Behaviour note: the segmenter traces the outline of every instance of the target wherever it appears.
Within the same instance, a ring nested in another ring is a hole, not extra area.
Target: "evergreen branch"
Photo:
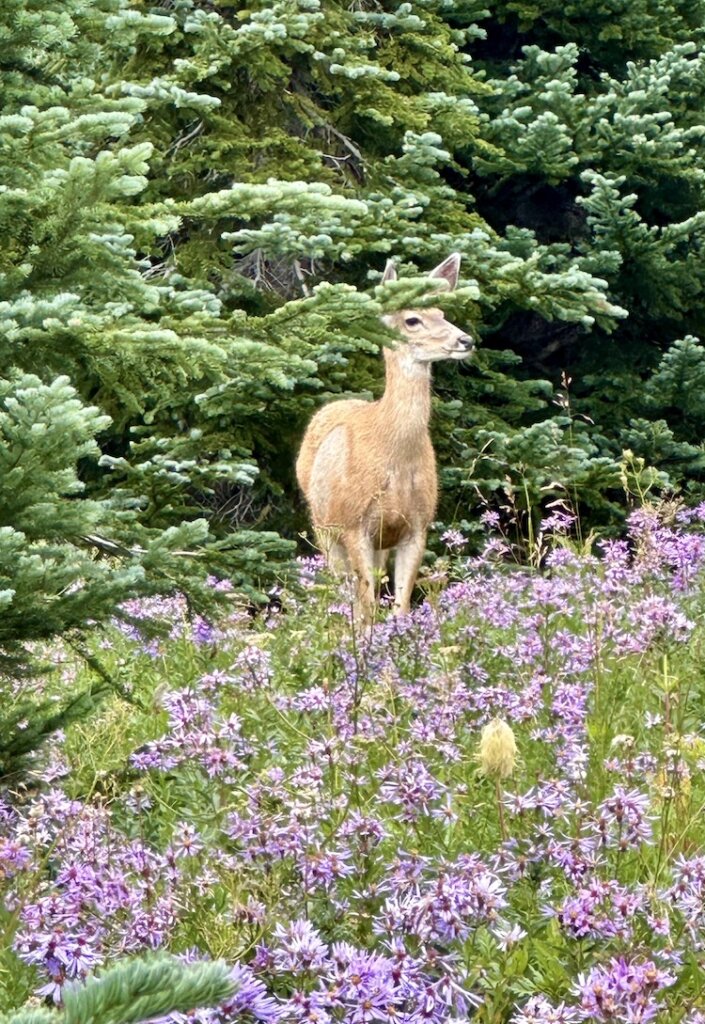
[[[73,721],[82,713],[84,708],[92,706],[91,702],[101,698],[107,691],[107,687],[101,688],[89,686],[74,697],[57,712],[42,720],[40,716],[49,705],[35,706],[32,710],[32,727],[22,731],[16,730],[12,738],[0,744],[0,770],[5,776],[15,769],[16,763],[25,755],[38,748],[45,738],[60,729],[64,728]]]
[[[118,557],[142,558],[148,550],[140,546],[129,547],[105,537],[94,534],[80,535],[79,539],[92,547],[98,548],[107,554]],[[175,556],[184,557],[199,558],[203,557],[203,552],[197,551],[174,549],[169,552]]]
[[[0,1017],[1,1024],[52,1024],[57,1021],[57,1013],[45,1007],[26,1007],[15,1012],[10,1016],[4,1016]]]
[[[175,1012],[187,1012],[201,1006],[216,1005],[234,994],[236,987],[226,964],[222,961],[185,964],[173,958],[161,957],[156,959],[131,961],[119,964],[97,977],[89,977],[84,983],[68,985],[64,993],[64,1024],[132,1024]],[[23,1020],[16,1024],[30,1024]]]

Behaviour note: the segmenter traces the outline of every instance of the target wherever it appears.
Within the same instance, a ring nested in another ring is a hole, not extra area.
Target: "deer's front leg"
[[[425,552],[426,542],[426,530],[423,529],[400,542],[395,551],[394,584],[395,588],[394,611],[396,615],[408,614],[410,608],[411,596],[419,568]]]
[[[323,553],[329,568],[333,574],[341,576],[349,574],[350,570],[346,551],[341,539],[341,529],[330,530],[317,529],[316,534],[319,548]]]
[[[346,531],[343,542],[349,566],[353,573],[356,581],[356,588],[355,617],[367,623],[371,622],[373,618],[375,600],[374,581],[374,548],[372,540],[363,530]]]

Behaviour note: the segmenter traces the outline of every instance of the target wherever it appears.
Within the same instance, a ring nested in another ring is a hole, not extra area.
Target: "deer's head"
[[[403,336],[406,341],[405,351],[414,362],[425,363],[446,359],[461,360],[468,358],[474,350],[474,339],[462,329],[449,322],[439,308],[431,308],[404,310],[383,316],[383,322]],[[457,284],[461,256],[455,252],[428,274],[430,278],[445,282],[444,290],[454,290]],[[394,265],[390,259],[386,265],[382,283],[396,280],[397,276]]]

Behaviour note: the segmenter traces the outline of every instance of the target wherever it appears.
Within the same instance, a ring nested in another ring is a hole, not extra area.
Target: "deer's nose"
[[[468,335],[463,335],[458,338],[458,342],[464,349],[468,350],[472,348],[474,344],[473,338]]]

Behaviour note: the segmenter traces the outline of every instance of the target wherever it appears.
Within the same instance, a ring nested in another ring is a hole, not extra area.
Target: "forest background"
[[[699,0],[598,0],[389,2],[318,0],[240,3],[187,0],[7,0],[0,12],[0,220],[3,242],[0,254],[0,649],[14,668],[25,659],[24,644],[106,619],[126,597],[184,587],[197,605],[209,592],[198,584],[215,572],[256,600],[282,576],[308,523],[292,472],[297,444],[314,408],[338,395],[377,396],[382,386],[383,309],[425,300],[418,274],[455,250],[463,255],[463,285],[445,308],[482,339],[470,366],[437,367],[432,430],[443,476],[439,523],[475,530],[481,507],[512,507],[532,516],[559,498],[578,506],[583,529],[619,530],[630,496],[673,489],[700,499],[705,479],[705,350],[702,345],[705,213],[705,4]],[[377,287],[387,257],[395,257],[403,279],[383,291]]]

